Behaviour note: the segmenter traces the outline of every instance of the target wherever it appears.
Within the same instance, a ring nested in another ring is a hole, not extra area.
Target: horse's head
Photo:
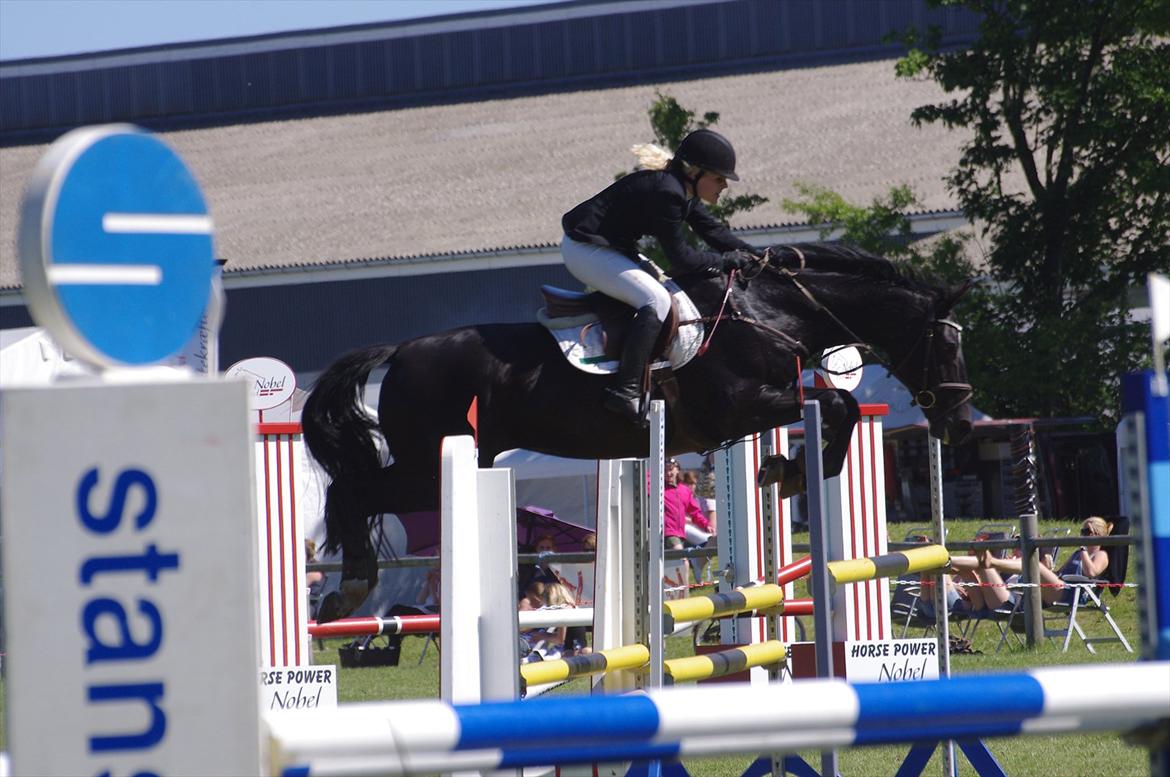
[[[941,290],[923,325],[922,331],[908,352],[902,357],[893,371],[896,377],[913,392],[914,402],[922,410],[928,421],[931,434],[950,446],[961,444],[969,438],[973,427],[970,401],[972,393],[961,345],[962,327],[950,316],[954,306],[972,284],[968,281],[952,288]]]

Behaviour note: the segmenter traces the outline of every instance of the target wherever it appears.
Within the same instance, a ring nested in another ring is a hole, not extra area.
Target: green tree
[[[653,142],[663,148],[673,152],[687,135],[694,130],[711,127],[719,121],[718,112],[708,112],[698,119],[695,112],[684,107],[674,98],[661,92],[656,92],[656,99],[649,109],[648,114],[653,135]],[[707,205],[712,215],[727,223],[734,213],[750,210],[767,202],[767,198],[753,193],[733,195],[725,194],[716,205]],[[661,266],[669,266],[656,240],[644,240],[641,246],[643,252]],[[694,245],[698,242],[697,238],[684,226],[689,241]],[[627,174],[623,172],[615,176],[619,178]]]
[[[971,131],[948,182],[965,213],[985,230],[991,248],[987,257],[989,282],[966,308],[969,328],[966,350],[977,403],[993,415],[1115,415],[1118,402],[1118,376],[1148,362],[1148,330],[1128,320],[1129,290],[1145,283],[1145,273],[1170,269],[1170,4],[1163,0],[930,0],[933,6],[964,6],[982,15],[979,34],[970,48],[941,50],[937,30],[907,33],[908,53],[896,66],[900,77],[932,77],[947,91],[947,99],[915,109],[912,120]]]
[[[903,263],[912,269],[939,277],[943,281],[955,283],[975,275],[975,270],[964,253],[968,235],[961,232],[946,233],[928,241],[919,241],[912,232],[910,212],[920,208],[921,204],[910,187],[904,185],[891,188],[885,195],[877,197],[867,206],[852,204],[831,189],[797,181],[795,187],[802,197],[795,199],[785,199],[782,203],[786,210],[803,214],[809,223],[821,225],[820,237],[823,241],[839,231],[837,239],[865,250]]]

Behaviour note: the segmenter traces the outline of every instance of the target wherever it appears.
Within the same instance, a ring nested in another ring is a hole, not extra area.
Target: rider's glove
[[[721,268],[723,272],[728,273],[733,270],[743,270],[754,265],[755,259],[751,254],[745,251],[735,251],[724,254],[721,260]]]

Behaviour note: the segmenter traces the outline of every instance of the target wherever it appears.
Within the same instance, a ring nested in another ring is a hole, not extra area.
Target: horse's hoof
[[[350,616],[364,601],[371,589],[364,580],[347,580],[343,579],[338,590],[332,591],[323,597],[318,607],[316,619],[318,623],[326,623]]]
[[[806,491],[806,481],[802,471],[795,476],[784,479],[781,483],[779,498],[784,499],[798,495]]]
[[[758,488],[763,488],[783,481],[784,469],[787,462],[786,457],[779,455],[771,455],[764,458],[758,471],[756,480]]]
[[[359,579],[353,580],[347,580],[343,579],[339,587],[339,591],[343,599],[343,605],[345,608],[345,615],[349,615],[361,605],[365,600],[367,596],[372,589],[368,584],[366,580]]]
[[[316,618],[317,623],[322,624],[337,620],[348,614],[343,611],[343,600],[341,595],[338,591],[333,591],[323,597],[318,607]]]

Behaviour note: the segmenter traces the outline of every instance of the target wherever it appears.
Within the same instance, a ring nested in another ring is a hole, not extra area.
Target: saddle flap
[[[571,362],[589,372],[611,373],[619,360],[625,336],[633,317],[633,308],[600,292],[582,293],[545,285],[540,288],[546,305],[536,313],[538,321],[552,332]],[[655,342],[652,355],[655,370],[671,363],[679,367],[693,356],[702,335],[702,324],[690,325],[686,344],[679,344],[680,323],[685,319],[696,319],[698,315],[691,300],[671,281],[666,285],[671,294],[671,308]]]

